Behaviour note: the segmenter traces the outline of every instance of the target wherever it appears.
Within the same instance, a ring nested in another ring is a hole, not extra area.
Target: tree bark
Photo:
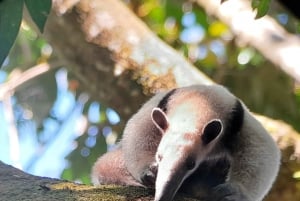
[[[152,201],[154,192],[155,191],[139,187],[117,186],[104,186],[96,188],[92,186],[84,185],[61,180],[34,176],[23,172],[11,166],[6,165],[0,161],[0,198],[4,201],[55,201],[59,200],[64,201],[89,201],[93,200],[110,201]],[[195,199],[188,199],[178,195],[175,201],[185,200],[183,201],[195,201]]]

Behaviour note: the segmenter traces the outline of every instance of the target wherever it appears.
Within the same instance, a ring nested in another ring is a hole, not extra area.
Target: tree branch
[[[9,144],[9,151],[12,164],[16,167],[21,168],[19,148],[19,138],[17,128],[16,129],[14,114],[11,99],[17,87],[18,87],[27,81],[46,72],[50,69],[49,64],[43,63],[29,69],[24,72],[20,72],[18,69],[13,71],[10,75],[9,80],[2,84],[0,84],[0,102],[3,102],[4,118],[6,119],[8,130]]]
[[[18,87],[27,81],[35,77],[47,72],[50,68],[49,64],[45,63],[42,63],[30,68],[27,70],[23,72],[20,72],[18,69],[13,71],[8,81],[2,84],[0,84],[0,100],[1,100],[14,93],[17,87]]]
[[[95,188],[93,186],[77,184],[71,182],[43,177],[39,177],[27,174],[11,166],[5,165],[0,160],[0,188],[1,200],[10,201],[52,201],[56,200],[73,201],[89,201],[93,200],[110,201],[152,201],[154,192],[151,190],[139,187],[117,186],[104,186]],[[190,199],[179,196],[173,201],[197,201],[194,199]]]
[[[272,18],[268,16],[265,16],[260,19],[255,20],[256,13],[252,9],[248,0],[229,0],[221,4],[221,0],[195,0],[198,4],[206,10],[206,12],[219,18],[223,22],[229,26],[240,43],[249,45],[257,49],[261,54],[272,62],[297,81],[300,82],[300,62],[299,58],[300,50],[300,39],[297,35],[290,34],[286,31]]]
[[[107,48],[112,54],[113,58],[116,63],[114,71],[117,75],[128,69],[133,70],[135,77],[142,85],[153,93],[157,90],[171,88],[175,86],[184,86],[192,84],[207,83],[211,84],[212,82],[208,77],[200,72],[193,66],[181,55],[162,41],[140,20],[122,3],[118,0],[90,2],[89,0],[81,0],[76,6],[82,24],[82,28],[88,41],[97,45]],[[59,7],[58,2],[54,1],[55,8]]]

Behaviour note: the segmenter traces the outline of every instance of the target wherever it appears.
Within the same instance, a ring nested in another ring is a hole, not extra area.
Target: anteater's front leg
[[[128,171],[126,167],[125,167],[123,155],[121,147],[120,147],[116,149],[116,150],[105,153],[105,154],[98,158],[97,162],[94,165],[92,171],[91,178],[94,185],[108,184],[125,185],[138,186],[142,186],[141,184],[134,179]]]

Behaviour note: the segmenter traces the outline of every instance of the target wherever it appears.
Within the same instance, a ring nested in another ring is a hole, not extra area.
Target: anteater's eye
[[[196,165],[195,160],[191,159],[187,159],[186,164],[186,165],[187,170],[192,170],[195,166]]]

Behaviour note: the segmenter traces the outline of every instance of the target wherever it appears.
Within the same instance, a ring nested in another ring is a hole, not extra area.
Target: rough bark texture
[[[114,69],[110,69],[118,75],[126,70],[133,70],[135,78],[141,83],[146,90],[152,93],[162,89],[171,88],[175,86],[182,86],[199,83],[212,83],[210,79],[200,72],[173,49],[167,45],[162,41],[133,14],[124,4],[117,0],[112,0],[108,2],[104,1],[97,1],[81,0],[75,7],[79,17],[81,26],[87,40],[97,45],[107,48],[115,62]],[[54,4],[59,7],[62,5]]]
[[[148,201],[153,200],[153,190],[136,187],[114,186],[105,186],[98,188],[91,186],[73,183],[66,181],[42,177],[33,176],[25,173],[11,166],[5,165],[0,160],[0,199],[4,201],[89,201],[93,200],[106,201]],[[177,201],[183,200],[186,201],[192,201],[195,199],[189,199],[178,195]]]

